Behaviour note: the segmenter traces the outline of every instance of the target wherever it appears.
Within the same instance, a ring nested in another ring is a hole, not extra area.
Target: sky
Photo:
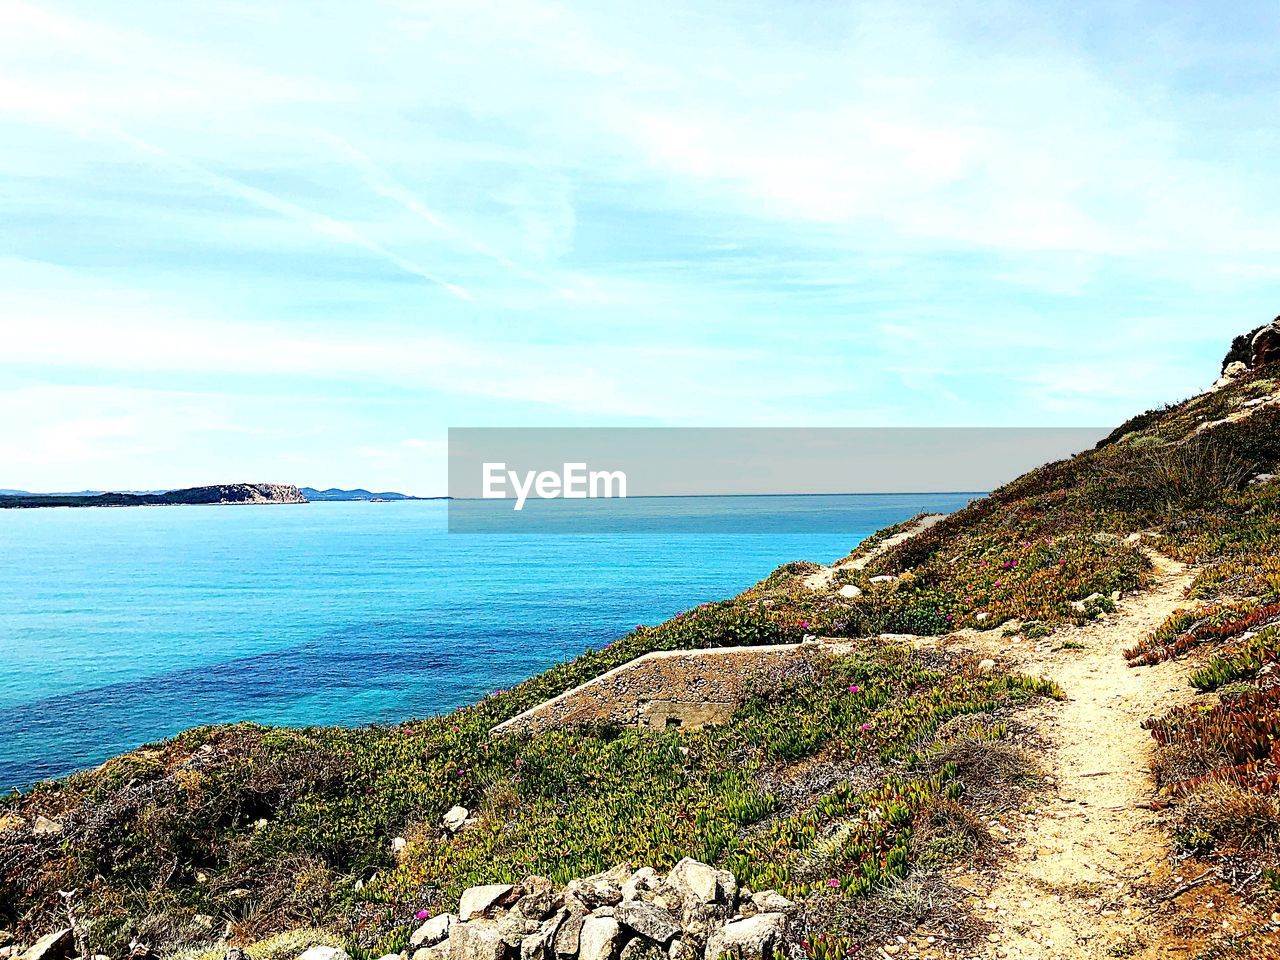
[[[1099,426],[1206,388],[1232,336],[1280,314],[1280,61],[1280,9],[1269,3],[862,2],[414,0],[146,3],[0,0],[0,486],[35,490],[150,489],[242,480],[443,493],[449,426]]]

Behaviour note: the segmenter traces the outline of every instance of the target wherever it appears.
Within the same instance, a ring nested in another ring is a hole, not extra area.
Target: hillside
[[[224,484],[172,490],[158,493],[135,494],[125,493],[75,494],[31,494],[11,496],[0,496],[0,508],[99,507],[185,505],[293,503],[304,503],[308,500],[296,486],[276,484]]]
[[[420,498],[396,492],[372,492],[363,488],[347,489],[334,488],[320,489],[303,486],[301,491],[308,501],[316,502],[337,501],[394,501],[424,499],[440,499],[438,498]]]
[[[736,597],[687,611],[449,715],[387,727],[291,730],[242,725],[201,728],[7,800],[0,809],[0,923],[23,945],[76,921],[62,948],[122,956],[127,950],[246,947],[252,960],[291,960],[311,944],[339,944],[357,958],[419,952],[418,960],[719,959],[725,930],[690,920],[687,856],[715,867],[704,907],[761,928],[755,917],[783,916],[791,956],[1276,956],[1280,863],[1277,752],[1280,689],[1271,678],[1280,647],[1280,330],[1268,325],[1232,347],[1223,379],[1204,395],[1132,418],[1089,452],[1032,471],[950,517],[883,530],[831,567],[792,562]],[[495,725],[650,651],[795,643],[810,635],[841,640],[840,652],[809,655],[803,666],[761,676],[727,723],[690,730],[588,725],[491,738]],[[509,884],[440,947],[416,926],[490,884]],[[677,918],[681,932],[644,933],[629,902]],[[620,861],[672,873],[661,883],[628,869],[606,874]],[[745,958],[784,947],[761,939],[729,949]],[[766,907],[742,890],[776,891],[788,906]],[[570,915],[581,925],[569,950],[557,937]]]

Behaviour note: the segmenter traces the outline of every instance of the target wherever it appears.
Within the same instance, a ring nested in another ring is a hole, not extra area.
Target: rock
[[[639,901],[625,901],[616,907],[615,915],[617,920],[626,927],[651,940],[664,945],[681,932],[681,927],[675,921],[671,914],[650,903]]]
[[[623,901],[635,900],[640,898],[641,893],[654,890],[661,879],[656,870],[651,867],[646,866],[635,872],[621,887]]]
[[[451,833],[455,833],[461,829],[465,824],[469,816],[469,812],[467,808],[456,805],[446,812],[442,818],[441,825],[445,830]]]
[[[678,937],[673,939],[667,950],[667,955],[670,960],[689,960],[690,953],[683,939]]]
[[[404,852],[407,847],[407,840],[402,837],[396,837],[391,842],[391,849],[394,856],[399,856]]]
[[[1237,378],[1248,370],[1248,366],[1243,361],[1233,361],[1224,367],[1221,375],[1224,380],[1231,381]]]
[[[71,928],[65,928],[46,935],[38,940],[22,954],[22,960],[63,960],[72,956],[75,952],[74,936]]]
[[[507,945],[497,924],[490,920],[478,919],[468,922],[460,922],[455,925],[449,939],[450,949],[450,960],[503,960],[507,952]]]
[[[520,949],[526,937],[539,932],[541,925],[539,921],[530,919],[515,911],[510,911],[495,921],[500,935],[504,943],[516,950]]]
[[[856,585],[850,584],[846,584],[840,588],[838,592],[840,596],[848,598],[855,598],[862,595],[862,591]]]
[[[457,917],[450,913],[443,913],[427,920],[412,933],[409,942],[411,947],[433,946],[449,937],[451,929],[457,921]]]
[[[568,915],[567,911],[561,909],[548,919],[542,923],[537,931],[524,938],[520,946],[520,960],[554,960],[554,942],[561,925]]]
[[[1250,366],[1255,369],[1273,362],[1280,360],[1280,322],[1274,322],[1258,331],[1253,337],[1251,344],[1251,357]]]
[[[301,953],[296,960],[350,960],[349,955],[342,948],[325,945],[316,945]]]
[[[870,578],[870,583],[873,584],[889,583],[895,581],[897,578],[891,575],[879,575]]]
[[[775,957],[782,957],[787,929],[786,919],[782,914],[762,913],[750,918],[729,923],[712,935],[708,941],[706,956],[718,958],[730,954],[739,960],[771,960]]]
[[[623,947],[619,955],[619,960],[668,960],[667,951],[660,945],[643,937],[635,937],[627,942]]]
[[[975,622],[982,622],[988,619],[990,615],[988,611],[981,611],[975,614]]]
[[[39,815],[36,819],[32,831],[35,836],[53,836],[60,835],[63,831],[63,827],[61,823],[53,820],[43,815]]]
[[[553,945],[554,952],[560,957],[571,957],[577,954],[579,949],[580,933],[588,913],[581,911],[568,910],[566,915],[555,935]]]
[[[563,898],[553,890],[529,893],[519,899],[514,906],[514,910],[529,919],[541,921],[549,917],[564,905]]]
[[[511,884],[493,884],[469,888],[461,896],[458,917],[460,921],[465,922],[484,915],[512,893],[514,889]]]
[[[1275,479],[1275,475],[1270,473],[1259,473],[1252,478],[1249,482],[1250,485],[1258,485],[1268,483]]]
[[[772,889],[755,894],[751,899],[755,907],[762,913],[789,913],[797,909],[794,903]]]
[[[585,912],[591,912],[602,906],[612,906],[622,901],[622,892],[620,883],[606,874],[577,879],[570,882],[565,888],[566,901],[573,900],[582,906]]]
[[[686,857],[673,868],[667,878],[667,883],[678,891],[703,903],[712,903],[716,901],[718,892],[718,878],[717,871],[705,863]]]
[[[591,916],[584,921],[580,934],[578,956],[580,960],[613,960],[617,957],[621,939],[621,928],[615,918]]]
[[[730,871],[720,869],[717,873],[717,901],[725,904],[732,910],[737,903],[738,893],[738,886],[736,876]]]
[[[414,951],[411,956],[411,960],[451,960],[452,951],[450,941],[446,939],[437,944],[420,948]],[[400,955],[391,955],[397,960],[404,960]]]
[[[996,665],[995,660],[987,658],[980,661],[978,665],[978,670],[982,673],[990,673],[995,669]]]

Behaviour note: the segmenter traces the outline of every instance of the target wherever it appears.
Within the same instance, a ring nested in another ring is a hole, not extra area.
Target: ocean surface
[[[833,561],[875,530],[926,510],[950,512],[968,502],[974,494],[895,494],[816,497],[679,498],[647,500],[644,510],[685,512],[731,510],[739,522],[754,509],[764,521],[784,510],[829,517],[823,534],[525,536],[447,533],[447,504],[437,501],[119,508],[0,510],[0,791],[90,767],[116,754],[200,724],[241,721],[294,725],[392,722],[447,711],[614,639],[639,623],[653,624],[701,602],[732,596],[790,560]]]

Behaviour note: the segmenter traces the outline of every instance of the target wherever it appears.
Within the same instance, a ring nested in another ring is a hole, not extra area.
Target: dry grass
[[[1275,852],[1280,849],[1280,803],[1275,798],[1251,791],[1225,779],[1214,779],[1206,782],[1186,797],[1180,809],[1180,833],[1191,838],[1209,838],[1240,851]]]

